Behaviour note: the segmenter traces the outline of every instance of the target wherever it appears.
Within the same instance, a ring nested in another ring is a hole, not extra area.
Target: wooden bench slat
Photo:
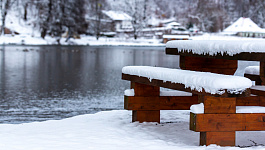
[[[124,108],[128,110],[189,110],[191,105],[199,103],[198,102],[198,96],[152,96],[148,97],[138,96],[125,96],[124,99]]]
[[[265,129],[265,113],[246,113],[226,114],[197,114],[191,113],[190,116],[190,130],[192,130],[198,132],[207,132],[212,131],[216,132],[223,131],[264,131]]]
[[[249,97],[237,97],[236,100],[236,106],[265,106],[265,97],[261,96],[251,96]]]

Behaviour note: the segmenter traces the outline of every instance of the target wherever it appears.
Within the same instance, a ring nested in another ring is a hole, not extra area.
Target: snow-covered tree
[[[132,17],[132,21],[133,31],[134,39],[136,39],[138,38],[138,34],[142,29],[142,28],[146,26],[147,14],[148,1],[146,0],[129,0],[125,1],[125,7],[126,13],[130,15]]]
[[[0,0],[1,7],[0,5],[1,11],[1,35],[4,35],[4,33],[6,18],[7,14],[11,6],[14,2],[16,0]]]
[[[87,11],[89,23],[89,31],[90,33],[95,35],[98,40],[100,36],[100,32],[102,32],[102,18],[103,16],[102,11],[107,9],[107,2],[104,0],[88,0],[88,4]]]
[[[57,39],[59,45],[60,38],[62,33],[68,31],[68,36],[71,37],[76,33],[78,33],[84,31],[83,26],[85,22],[85,0],[44,0],[42,1],[38,1],[38,3],[36,3],[38,10],[38,19],[37,23],[38,23],[41,34],[41,37],[44,38],[48,34],[52,36],[57,37]]]

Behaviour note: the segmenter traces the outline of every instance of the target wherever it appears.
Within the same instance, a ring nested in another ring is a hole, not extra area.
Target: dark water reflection
[[[20,123],[36,121],[42,121],[52,119],[60,119],[82,114],[93,113],[100,111],[118,109],[123,109],[123,91],[129,87],[129,81],[121,81],[121,67],[128,65],[145,65],[169,67],[174,68],[178,68],[178,57],[165,55],[163,47],[88,47],[72,46],[68,47],[50,46],[7,46],[1,47],[0,56],[0,66],[1,70],[0,75],[0,123]]]

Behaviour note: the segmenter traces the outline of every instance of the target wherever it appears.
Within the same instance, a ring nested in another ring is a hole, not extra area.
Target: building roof
[[[125,13],[121,11],[107,11],[103,10],[102,12],[110,18],[110,19],[115,20],[121,20],[119,21],[124,20],[130,20],[128,21],[132,20],[132,17]]]
[[[246,18],[242,17],[240,18],[235,22],[231,25],[227,27],[227,28],[222,31],[224,32],[234,34],[240,32],[264,32],[260,27],[249,18]]]

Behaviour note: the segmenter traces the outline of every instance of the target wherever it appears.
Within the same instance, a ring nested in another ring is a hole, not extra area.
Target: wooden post
[[[160,110],[133,110],[132,119],[133,122],[137,121],[142,122],[156,122],[160,123]],[[160,88],[155,86],[153,86],[137,83],[131,83],[131,88],[134,88],[135,94],[135,96],[140,96],[144,97],[157,96],[157,98],[160,94]],[[146,103],[147,105],[149,104],[147,103]],[[148,98],[147,99],[148,101]]]
[[[261,85],[265,85],[265,62],[260,62],[260,73]]]
[[[237,69],[237,60],[228,60],[222,59],[208,58],[198,57],[184,56],[180,56],[180,67],[181,69],[197,71],[209,72],[222,74],[233,75]]]
[[[235,114],[236,112],[236,98],[227,98],[215,97],[207,96],[203,96],[198,100],[204,102],[204,114]],[[200,132],[200,145],[205,145],[216,144],[222,146],[235,146],[235,131],[231,131],[233,132]]]

